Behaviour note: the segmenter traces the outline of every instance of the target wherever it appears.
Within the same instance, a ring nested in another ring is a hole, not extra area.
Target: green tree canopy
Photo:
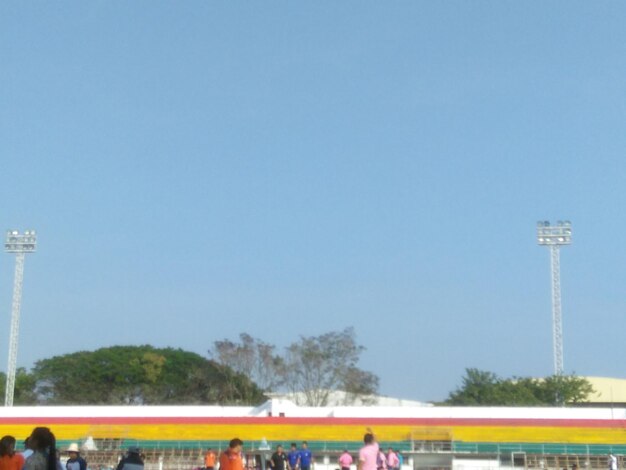
[[[73,353],[41,360],[36,363],[32,371],[35,382],[35,393],[42,404],[123,404],[128,405],[185,404],[257,404],[263,400],[263,393],[249,378],[192,352],[170,348],[159,349],[146,345],[142,346],[117,346]]]
[[[37,403],[37,399],[35,391],[35,377],[24,368],[18,368],[16,372],[14,395],[14,405],[18,406],[33,405]],[[6,375],[4,372],[0,372],[0,391],[4,394],[6,385]]]
[[[450,405],[479,406],[555,406],[563,404],[573,404],[585,402],[593,391],[591,384],[586,379],[575,376],[552,376],[544,379],[526,378],[517,378],[503,379],[490,372],[469,368],[463,378],[461,387],[451,393],[444,403]]]

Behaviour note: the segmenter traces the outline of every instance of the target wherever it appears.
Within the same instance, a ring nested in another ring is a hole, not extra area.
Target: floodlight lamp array
[[[549,221],[539,221],[537,224],[537,240],[539,245],[567,245],[571,244],[572,232],[572,226],[570,221],[559,221],[555,225],[551,225]]]
[[[23,234],[16,230],[10,230],[6,232],[5,250],[10,253],[28,253],[36,251],[36,232],[33,230],[26,230]]]

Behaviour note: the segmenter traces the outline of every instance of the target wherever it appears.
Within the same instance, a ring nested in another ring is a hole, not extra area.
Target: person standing
[[[286,470],[287,462],[287,457],[284,452],[282,445],[278,445],[270,460],[270,467],[274,470]]]
[[[288,454],[288,462],[287,460],[289,470],[297,470],[298,466],[299,454],[296,443],[292,443],[290,447],[290,451]]]
[[[205,470],[214,470],[216,464],[217,456],[213,449],[208,449],[206,454],[204,458]]]
[[[299,453],[299,463],[298,463],[300,470],[311,470],[311,465],[314,461],[311,451],[308,449],[308,445],[307,441],[303,441]]]
[[[383,451],[379,448],[377,459],[377,469],[380,470],[388,470],[387,467],[387,460],[385,455]]]
[[[12,436],[7,435],[0,438],[0,470],[22,470],[25,460],[22,454],[15,452],[16,439]]]
[[[398,470],[399,468],[399,459],[397,455],[391,447],[388,447],[388,452],[386,457],[386,461],[388,470]]]
[[[220,463],[220,470],[244,470],[242,455],[243,441],[238,438],[234,438],[230,441],[229,446],[226,450],[221,453],[219,461]]]
[[[121,459],[117,466],[117,470],[144,470],[144,463],[141,457],[141,448],[134,446],[130,446],[127,451],[126,456]]]
[[[79,449],[77,443],[71,443],[67,451],[69,455],[69,458],[66,463],[66,470],[87,470],[87,462],[80,455]]]
[[[359,459],[357,469],[360,470],[377,470],[377,463],[379,451],[379,446],[374,437],[373,433],[369,432],[364,435],[364,446],[359,451]]]
[[[350,468],[353,462],[353,459],[347,449],[345,449],[338,459],[338,463],[341,469],[342,470],[350,470]]]
[[[617,465],[617,457],[612,453],[609,454],[608,462],[608,466],[609,470],[617,470],[618,466]]]
[[[34,452],[26,459],[24,466],[24,470],[58,470],[63,468],[58,460],[57,456],[56,439],[53,433],[46,427],[35,427],[28,440],[29,446]]]

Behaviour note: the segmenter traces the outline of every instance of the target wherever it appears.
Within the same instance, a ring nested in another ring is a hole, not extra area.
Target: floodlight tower
[[[36,234],[34,230],[28,230],[21,234],[15,230],[11,230],[7,232],[5,248],[8,253],[15,253],[16,257],[12,306],[11,321],[8,362],[5,396],[5,406],[12,406],[13,402],[17,361],[18,339],[21,302],[23,279],[24,262],[26,253],[31,253],[35,251],[36,245]]]
[[[551,280],[552,302],[553,334],[554,375],[562,375],[564,371],[563,358],[563,344],[562,323],[561,300],[560,271],[560,246],[571,245],[571,237],[572,233],[571,222],[567,221],[557,221],[556,225],[552,225],[547,221],[541,221],[537,223],[537,240],[539,245],[550,247],[551,263]]]

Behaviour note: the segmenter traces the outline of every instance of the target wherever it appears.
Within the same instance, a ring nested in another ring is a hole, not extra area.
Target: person
[[[66,470],[87,470],[87,462],[80,455],[79,449],[77,443],[71,443],[67,451],[69,455],[69,458],[66,463]]]
[[[401,470],[404,464],[404,458],[400,451],[401,450],[396,450],[396,454],[398,458],[398,468]]]
[[[387,459],[383,451],[379,448],[377,459],[377,469],[380,470],[388,470],[387,465]]]
[[[609,454],[608,462],[608,466],[609,470],[617,470],[617,460],[616,456],[612,453]]]
[[[311,451],[308,449],[308,445],[307,441],[303,441],[299,452],[298,461],[298,465],[301,470],[311,470],[311,465],[314,461]]]
[[[217,458],[217,454],[213,451],[214,450],[209,448],[206,453],[204,458],[205,470],[214,470]]]
[[[120,461],[117,466],[117,470],[144,470],[144,463],[141,457],[141,448],[134,446],[130,446],[127,451],[127,454]]]
[[[399,468],[399,459],[397,455],[391,447],[389,447],[388,450],[386,457],[386,461],[387,467],[390,470],[398,470]]]
[[[353,459],[347,449],[344,449],[343,453],[339,456],[338,463],[341,469],[342,470],[350,470],[350,468],[353,462]]]
[[[288,469],[291,470],[297,470],[298,466],[299,454],[296,443],[291,443],[290,450],[288,454]]]
[[[15,452],[16,439],[12,436],[6,435],[0,439],[0,470],[22,470],[25,460],[22,454]]]
[[[243,441],[238,438],[234,438],[230,441],[229,446],[226,450],[221,453],[219,461],[220,463],[220,470],[243,470],[243,462],[241,454],[242,449],[243,445]]]
[[[21,453],[24,459],[24,461],[33,454],[33,450],[29,447],[29,438],[27,437],[24,441],[24,449]]]
[[[278,445],[269,462],[270,466],[273,470],[286,470],[287,457],[284,452],[282,445]]]
[[[373,433],[368,432],[363,436],[364,446],[359,451],[359,459],[357,469],[360,470],[377,470],[377,463],[379,451],[379,446],[374,437]]]
[[[35,427],[28,440],[29,446],[34,452],[27,458],[24,465],[24,470],[59,470],[62,466],[57,458],[56,439],[53,433],[46,427]]]

